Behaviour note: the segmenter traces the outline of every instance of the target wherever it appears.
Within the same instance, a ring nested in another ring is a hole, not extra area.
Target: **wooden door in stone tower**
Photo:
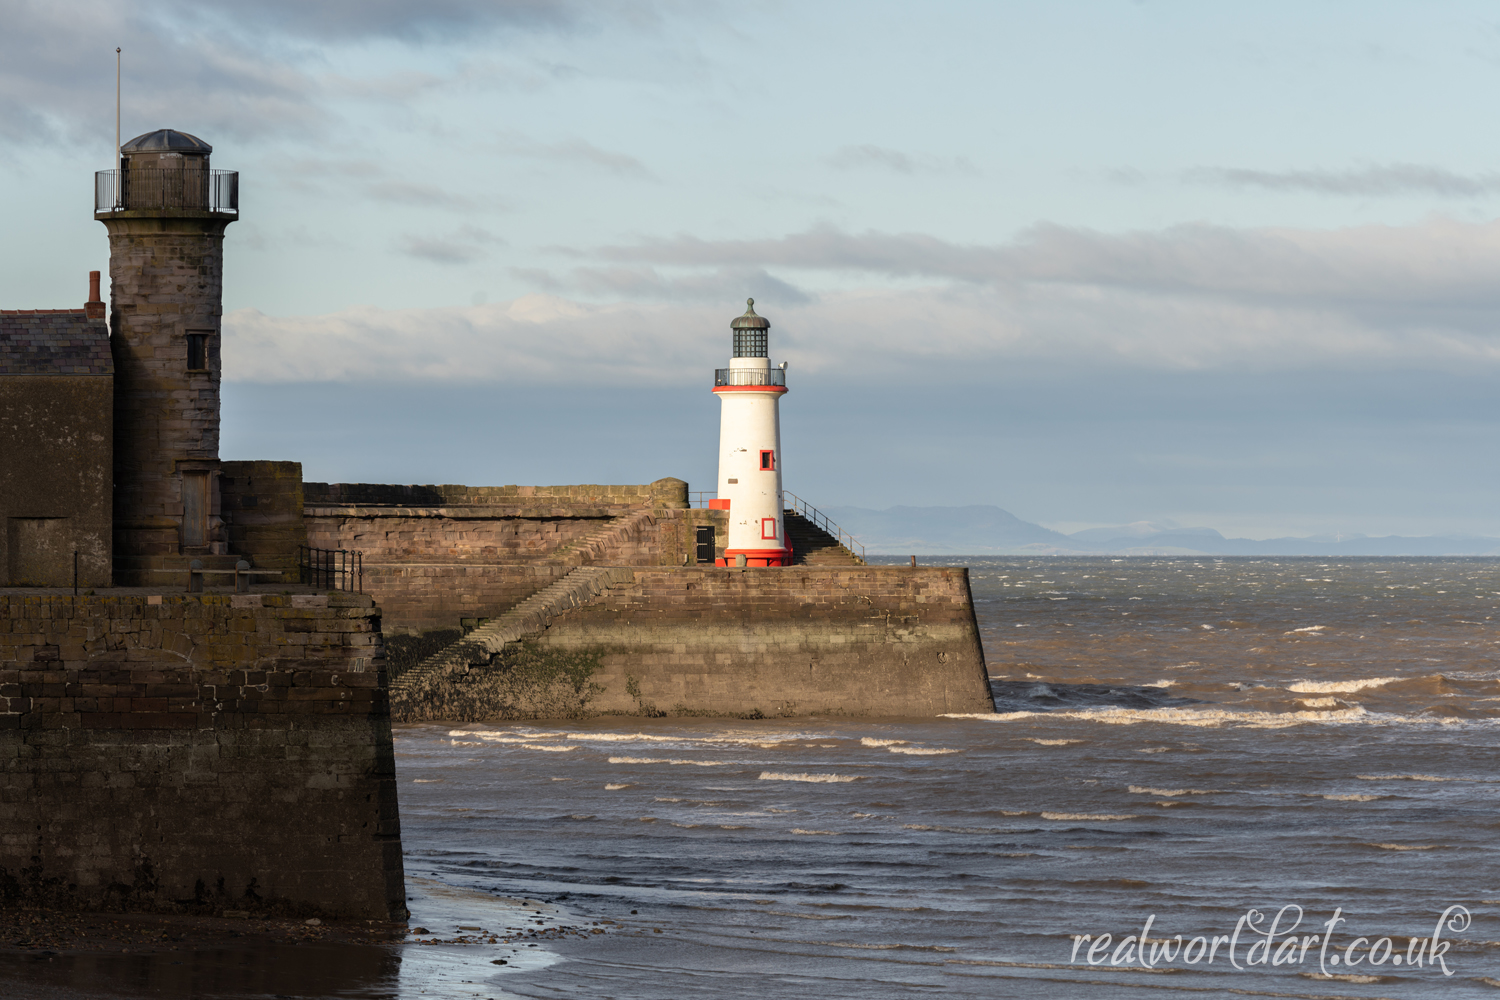
[[[713,565],[716,555],[715,550],[716,544],[714,526],[696,526],[696,551],[695,558],[697,563],[701,565]]]
[[[182,475],[183,499],[182,543],[184,549],[208,545],[208,517],[210,505],[208,491],[208,474],[204,472],[187,472]]]

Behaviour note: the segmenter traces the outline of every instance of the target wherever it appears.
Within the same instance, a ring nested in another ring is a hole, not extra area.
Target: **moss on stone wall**
[[[393,714],[402,722],[439,720],[473,722],[544,718],[558,719],[579,718],[597,714],[589,708],[592,700],[607,690],[592,680],[604,656],[616,651],[612,647],[590,646],[556,649],[527,642],[509,645],[486,664],[474,664],[425,679],[415,688],[393,692]]]

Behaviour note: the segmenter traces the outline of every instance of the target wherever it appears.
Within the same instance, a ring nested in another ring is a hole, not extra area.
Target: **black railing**
[[[96,171],[95,213],[138,210],[185,209],[230,214],[238,214],[238,171],[206,170],[186,166],[175,169],[138,168],[130,170]]]
[[[709,508],[709,501],[717,498],[717,492],[697,491],[693,491],[688,494],[690,508]]]
[[[299,546],[299,568],[302,583],[319,589],[338,590],[355,593],[362,593],[362,552],[355,550],[330,550]]]
[[[715,386],[785,386],[785,369],[775,368],[766,370],[754,369],[729,368],[715,370]]]
[[[852,554],[857,554],[862,564],[865,560],[865,547],[849,534],[815,508],[790,492],[782,491],[783,505],[785,510],[797,513],[832,536]]]

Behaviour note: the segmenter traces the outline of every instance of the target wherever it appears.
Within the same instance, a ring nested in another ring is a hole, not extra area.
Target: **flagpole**
[[[117,47],[117,60],[116,127],[116,161],[113,168],[118,169],[120,165],[121,145],[120,125],[121,111],[121,48]]]

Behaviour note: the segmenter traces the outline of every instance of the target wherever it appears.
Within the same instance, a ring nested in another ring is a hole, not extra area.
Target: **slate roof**
[[[61,309],[57,310],[0,310],[0,374],[89,375],[113,375],[114,369],[110,348],[108,323],[102,319],[89,319],[84,309]]]
[[[135,137],[121,147],[121,153],[153,151],[179,151],[193,153],[208,154],[212,153],[212,146],[197,137],[171,129],[161,129]]]

